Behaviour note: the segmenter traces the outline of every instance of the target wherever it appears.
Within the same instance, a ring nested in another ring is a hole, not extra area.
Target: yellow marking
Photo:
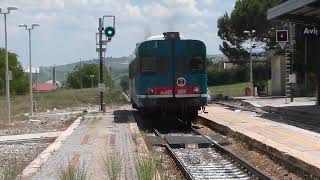
[[[278,130],[274,130],[270,128],[267,129],[267,130],[279,135],[284,136],[288,138],[293,139],[302,143],[307,144],[311,146],[316,148],[320,148],[320,144],[316,143],[313,142],[304,138],[297,136],[293,134],[288,133],[283,131]],[[257,125],[257,127],[264,128],[263,126]]]

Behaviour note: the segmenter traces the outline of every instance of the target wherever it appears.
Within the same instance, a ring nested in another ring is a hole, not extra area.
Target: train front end
[[[142,111],[149,111],[147,112],[160,111],[164,114],[172,113],[190,121],[196,117],[199,109],[200,111],[207,103],[207,85],[206,62],[206,47],[204,43],[198,40],[180,39],[179,33],[164,33],[164,36],[162,40],[148,40],[139,44],[136,53],[136,69],[131,67],[131,74],[135,74],[136,76],[130,80],[130,88],[132,88],[133,105]]]

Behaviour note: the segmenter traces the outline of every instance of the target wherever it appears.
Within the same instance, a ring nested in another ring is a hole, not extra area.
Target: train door
[[[187,90],[188,84],[187,65],[186,61],[189,57],[188,49],[188,45],[186,41],[180,41],[182,40],[178,41],[175,41],[173,51],[174,51],[173,56],[173,64],[175,65],[173,73],[173,80],[172,84],[174,91],[174,96],[177,98],[181,98],[185,97],[188,93]]]

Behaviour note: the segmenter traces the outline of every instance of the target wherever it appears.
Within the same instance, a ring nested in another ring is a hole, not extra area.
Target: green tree
[[[81,87],[80,80],[81,78],[82,82],[82,87],[85,88],[90,88],[91,86],[91,80],[90,75],[94,75],[93,82],[93,86],[96,88],[99,82],[99,66],[96,64],[83,64],[82,66],[78,65],[74,68],[74,71],[69,73],[67,77],[67,81],[66,82],[68,87],[78,89]],[[111,82],[107,67],[104,70],[104,78],[106,86],[110,86]]]
[[[249,53],[245,50],[244,45],[250,38],[250,36],[242,32],[248,30],[256,30],[255,37],[255,41],[258,43],[265,44],[265,49],[267,50],[274,47],[275,43],[275,29],[271,29],[282,25],[278,22],[267,21],[267,10],[287,0],[242,0],[240,1],[236,1],[235,7],[229,16],[228,12],[218,19],[218,36],[223,40],[222,45],[220,45],[220,50],[232,61],[238,64],[240,59],[249,59]]]
[[[123,91],[127,91],[129,88],[129,78],[126,74],[124,77],[123,75],[120,79],[120,86],[122,87]]]
[[[8,52],[8,54],[9,70],[12,71],[12,79],[10,82],[10,93],[13,95],[23,95],[27,93],[29,84],[28,78],[23,70],[22,66],[18,60],[18,55],[14,53]],[[1,48],[0,49],[0,95],[3,95],[5,92],[5,49]]]

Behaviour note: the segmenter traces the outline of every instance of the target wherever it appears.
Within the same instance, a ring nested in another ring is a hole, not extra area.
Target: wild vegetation
[[[119,179],[122,168],[121,165],[121,155],[120,157],[119,153],[113,152],[107,152],[107,153],[103,161],[103,166],[106,177],[111,180],[115,180]]]
[[[123,91],[127,91],[129,88],[129,79],[128,75],[124,75],[126,76],[122,76],[120,79],[120,85]]]
[[[37,104],[37,111],[40,112],[46,111],[47,109],[51,110],[55,108],[60,109],[71,107],[77,107],[93,105],[97,105],[99,102],[99,94],[97,88],[89,88],[87,89],[62,89],[51,92],[43,93],[34,93],[34,99]],[[13,96],[11,101],[12,111],[12,116],[13,120],[16,119],[20,119],[18,115],[24,113],[29,113],[29,95],[24,96]],[[121,92],[116,91],[112,91],[111,95],[107,90],[105,96],[105,101],[107,104],[111,101],[110,97],[112,97],[112,104],[123,104],[127,102],[123,96]],[[5,108],[0,108],[0,121],[5,117]],[[0,107],[5,107],[5,97],[1,96],[0,99]]]
[[[28,91],[29,83],[27,75],[24,73],[23,68],[19,61],[18,60],[18,55],[14,53],[10,52],[8,52],[8,54],[9,70],[12,71],[12,79],[10,82],[10,93],[13,95],[25,95]],[[1,48],[0,49],[0,96],[5,94],[5,49]]]
[[[66,83],[68,87],[76,89],[84,88],[97,87],[99,82],[99,68],[98,64],[82,64],[84,65],[79,65],[75,66],[74,70],[68,74]],[[110,87],[111,84],[114,84],[111,79],[109,73],[109,71],[106,67],[104,70],[104,82],[107,87]]]
[[[87,178],[87,171],[85,165],[81,165],[83,166],[81,167],[77,165],[74,165],[69,163],[67,167],[62,167],[60,168],[59,175],[58,179],[61,180],[86,180]]]

